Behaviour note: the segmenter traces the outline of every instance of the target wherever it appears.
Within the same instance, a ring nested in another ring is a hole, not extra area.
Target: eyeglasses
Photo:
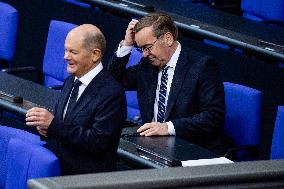
[[[135,48],[138,49],[136,50],[142,53],[145,52],[149,54],[149,52],[150,54],[155,44],[158,40],[158,37],[152,44],[146,46],[140,47]]]

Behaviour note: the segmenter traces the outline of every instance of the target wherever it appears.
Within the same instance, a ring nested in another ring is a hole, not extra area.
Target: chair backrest
[[[134,120],[138,115],[140,118],[140,113],[137,96],[137,92],[135,91],[126,91],[125,94],[126,94],[127,106],[127,119],[130,120]],[[142,53],[136,50],[136,48],[133,48],[128,62],[127,67],[129,67],[138,64],[138,63],[142,57]]]
[[[52,86],[58,85],[62,85],[64,81],[68,75],[66,68],[67,65],[65,60],[64,59],[64,47],[65,39],[69,31],[77,26],[77,25],[61,21],[53,20],[51,20],[49,28],[45,51],[43,63],[43,69],[45,86],[49,87]]]
[[[15,138],[11,138],[8,145],[7,160],[7,164],[8,170],[5,188],[8,189],[28,189],[27,184],[28,179],[45,177],[60,176],[60,169],[59,162],[56,156],[50,151],[42,146],[34,144]]]
[[[64,2],[70,3],[81,7],[90,8],[91,6],[91,5],[87,3],[81,2],[78,0],[61,0]]]
[[[261,107],[262,97],[261,92],[255,89],[241,85],[227,82],[224,82],[225,100],[226,106],[226,110],[224,130],[227,135],[233,138],[234,142],[235,142],[236,146],[251,145],[259,145],[260,141],[260,127],[261,111]]]
[[[15,8],[8,4],[1,2],[0,3],[0,63],[4,62],[10,66],[10,64],[13,58],[15,50],[16,44],[16,40],[18,21],[18,12]],[[3,67],[7,67],[7,65],[1,65],[3,69]]]
[[[279,106],[278,109],[275,123],[273,135],[271,148],[270,159],[284,159],[284,106]]]
[[[4,188],[5,186],[7,174],[7,156],[8,144],[10,140],[10,138],[18,138],[38,145],[42,145],[45,144],[41,141],[39,136],[38,136],[22,130],[10,127],[4,126],[0,126],[0,188]]]
[[[241,8],[243,12],[243,16],[246,18],[253,20],[259,21],[268,20],[278,21],[284,24],[284,1],[282,0],[242,0],[241,4]]]

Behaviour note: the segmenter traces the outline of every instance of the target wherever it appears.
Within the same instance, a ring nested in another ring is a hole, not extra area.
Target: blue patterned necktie
[[[165,118],[166,104],[167,85],[168,79],[168,73],[167,73],[169,66],[167,66],[163,68],[159,92],[158,107],[157,121],[161,123],[163,123]]]
[[[67,109],[65,115],[64,120],[66,120],[67,116],[71,114],[70,113],[74,110],[76,104],[79,88],[79,86],[83,83],[77,79],[76,79],[73,84],[73,86],[70,96]]]

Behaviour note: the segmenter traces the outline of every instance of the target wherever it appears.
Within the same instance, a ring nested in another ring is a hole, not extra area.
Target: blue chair
[[[0,68],[11,67],[11,62],[14,56],[15,49],[16,45],[16,40],[18,21],[18,11],[13,7],[8,4],[1,2],[0,3],[0,65],[1,63]]]
[[[227,82],[224,82],[225,99],[226,107],[225,121],[224,126],[224,130],[225,134],[232,138],[237,148],[230,149],[224,156],[234,161],[241,161],[253,159],[258,159],[258,147],[260,143],[260,132],[261,108],[262,96],[261,92],[255,89],[241,85]]]
[[[243,17],[252,20],[264,22],[277,25],[280,26],[284,26],[284,1],[282,0],[242,0],[241,4],[241,8],[243,12]]]
[[[27,184],[28,179],[57,176],[60,176],[60,168],[59,161],[55,155],[50,151],[42,146],[38,145],[16,138],[11,138],[9,142],[7,156],[7,164],[8,170],[5,188],[8,189],[28,189]]]
[[[43,62],[43,69],[44,81],[44,85],[51,88],[59,89],[62,85],[64,81],[68,76],[66,68],[67,65],[64,59],[64,47],[65,39],[69,31],[77,26],[77,25],[61,21],[55,20],[51,20],[48,33],[45,50]],[[17,68],[5,69],[1,70],[9,73],[33,72],[40,73],[35,67],[20,67],[22,68]]]
[[[43,63],[44,85],[48,87],[57,86],[62,85],[64,81],[68,76],[68,74],[66,70],[66,66],[67,66],[66,62],[64,59],[64,47],[65,39],[69,31],[77,26],[77,25],[61,21],[53,20],[51,20],[49,28],[45,51]]]
[[[278,109],[275,123],[273,135],[271,148],[270,159],[284,159],[284,106],[279,106]]]
[[[31,143],[38,145],[42,145],[45,143],[41,141],[39,136],[35,135],[19,129],[17,129],[10,127],[4,126],[0,126],[0,188],[4,188],[5,186],[7,175],[7,163],[8,159],[7,157],[8,145],[11,138],[18,138]]]
[[[135,122],[139,121],[140,117],[140,113],[137,96],[137,92],[135,91],[126,91],[125,94],[126,94],[127,106],[127,118],[129,121],[133,121]],[[142,57],[142,53],[136,50],[136,48],[133,48],[128,62],[127,67],[130,67],[138,63]]]

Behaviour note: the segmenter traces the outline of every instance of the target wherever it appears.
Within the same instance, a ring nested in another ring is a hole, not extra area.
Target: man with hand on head
[[[162,13],[153,13],[145,16],[138,21],[133,19],[129,24],[124,39],[120,44],[117,51],[109,64],[108,68],[112,74],[118,81],[122,83],[126,90],[137,90],[137,96],[143,124],[137,131],[143,136],[166,135],[175,135],[186,139],[191,142],[204,147],[220,155],[224,155],[228,147],[228,142],[223,133],[223,127],[225,111],[224,94],[223,84],[220,79],[217,66],[210,57],[192,50],[184,48],[177,40],[178,36],[178,29],[169,15]],[[139,50],[143,53],[143,57],[137,65],[127,68],[126,67],[132,48],[137,44]]]
[[[105,38],[101,31],[93,25],[89,24],[85,24],[75,28],[68,33],[65,42],[65,53],[64,57],[67,62],[67,70],[70,75],[65,82],[59,99],[56,105],[54,114],[43,108],[33,108],[27,111],[26,118],[26,123],[28,126],[35,127],[40,134],[46,137],[47,141],[46,147],[52,150],[59,158],[63,175],[79,174],[110,171],[115,170],[117,149],[121,132],[122,125],[126,117],[126,104],[124,92],[120,84],[110,75],[104,70],[101,62],[106,44]]]

